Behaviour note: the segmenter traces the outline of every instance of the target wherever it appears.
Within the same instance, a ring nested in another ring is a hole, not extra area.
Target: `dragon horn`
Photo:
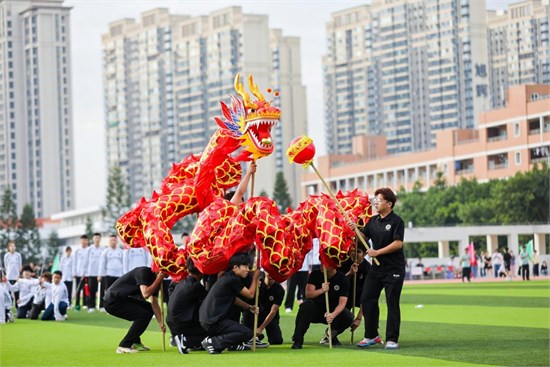
[[[252,75],[250,73],[248,80],[249,84],[249,88],[253,95],[260,101],[265,101],[265,99],[264,97],[259,90],[258,86],[254,83]]]
[[[243,99],[245,105],[251,104],[250,103],[250,98],[246,91],[245,91],[243,86],[240,82],[240,74],[237,74],[235,78],[234,86],[236,91]]]

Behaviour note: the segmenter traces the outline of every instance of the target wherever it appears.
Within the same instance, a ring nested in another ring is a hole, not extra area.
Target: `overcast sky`
[[[230,6],[242,6],[244,13],[269,14],[270,28],[281,28],[284,35],[301,37],[302,51],[302,80],[307,89],[309,135],[314,139],[320,155],[325,153],[324,147],[322,83],[322,73],[321,58],[325,51],[325,26],[332,12],[371,2],[350,0],[332,1],[313,0],[291,1],[276,1],[174,0],[170,1],[120,0],[66,0],[64,5],[72,7],[71,16],[72,58],[75,148],[76,184],[76,209],[104,204],[106,188],[106,163],[103,108],[101,44],[101,35],[107,31],[110,22],[124,18],[138,18],[142,12],[158,7],[166,7],[173,14],[205,15],[214,10]],[[488,9],[503,9],[513,0],[487,0]]]

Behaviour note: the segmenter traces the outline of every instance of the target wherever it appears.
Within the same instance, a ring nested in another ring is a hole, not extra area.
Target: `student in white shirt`
[[[7,320],[7,322],[14,322],[13,315],[11,314],[11,310],[12,300],[7,285],[8,283],[6,278],[3,278],[0,284],[0,324],[5,324]]]
[[[98,285],[99,267],[102,251],[103,253],[104,249],[100,244],[101,240],[101,233],[94,233],[93,238],[93,246],[88,247],[85,274],[88,281],[89,293],[90,295],[88,299],[88,312],[90,313],[95,311],[96,305],[96,294],[98,290]]]
[[[73,264],[72,249],[69,245],[65,249],[65,255],[61,258],[59,268],[63,275],[62,279],[68,291],[69,300],[72,300],[73,275]],[[69,304],[70,307],[70,301]]]
[[[4,264],[6,273],[6,277],[11,285],[16,284],[15,283],[19,277],[22,266],[22,258],[20,254],[16,250],[16,246],[15,241],[9,241],[7,245],[8,252],[4,256]],[[15,302],[17,303],[19,296],[19,292],[14,292]]]
[[[44,272],[40,277],[39,282],[40,286],[33,296],[33,304],[30,313],[29,318],[33,320],[37,320],[41,311],[45,309],[46,300],[51,300],[51,290],[52,274],[48,272]]]
[[[80,243],[81,247],[75,250],[73,262],[73,267],[72,271],[74,279],[76,286],[75,293],[76,291],[75,302],[75,310],[78,311],[80,310],[80,294],[83,290],[85,281],[84,281],[86,265],[86,261],[89,242],[88,236],[84,234],[80,238]],[[83,296],[83,305],[87,305],[87,299],[84,293]]]
[[[46,297],[45,304],[47,305],[41,319],[43,321],[55,320],[56,321],[65,321],[67,308],[69,303],[68,292],[66,287],[62,281],[62,272],[58,270],[53,273],[53,274],[51,288],[51,293],[47,294]]]
[[[119,277],[123,275],[123,251],[117,245],[117,237],[113,233],[109,238],[109,247],[102,252],[100,261],[98,281],[101,285],[100,304],[100,311],[104,312],[104,300],[103,300],[105,292]]]
[[[138,248],[133,248],[129,247],[123,251],[123,273],[125,274],[134,269],[138,267],[146,266],[150,267],[152,260],[151,256],[149,252],[146,247]]]
[[[39,287],[39,280],[31,277],[32,273],[32,269],[29,265],[25,265],[22,270],[23,277],[18,280],[15,284],[5,283],[8,289],[13,292],[19,292],[19,299],[17,302],[18,306],[16,316],[18,319],[27,318],[30,311],[32,307],[33,301],[33,297],[35,293]]]

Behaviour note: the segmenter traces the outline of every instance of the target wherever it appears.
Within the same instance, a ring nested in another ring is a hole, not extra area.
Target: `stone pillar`
[[[496,235],[486,235],[487,249],[485,250],[491,254],[495,252],[495,249],[499,250],[498,249],[498,236]]]
[[[518,259],[517,256],[519,253],[519,244],[518,235],[516,234],[510,234],[506,237],[508,237],[508,247],[509,251],[511,249],[516,257],[516,260]],[[517,261],[516,262],[517,265]]]
[[[441,258],[449,257],[449,241],[438,241],[438,257]]]
[[[467,235],[465,235],[465,237],[460,238],[459,242],[458,255],[459,256],[463,255],[464,253],[464,249],[469,245],[470,241],[469,236]]]
[[[534,248],[540,256],[541,255],[546,255],[546,248],[545,233],[535,233],[534,236]]]

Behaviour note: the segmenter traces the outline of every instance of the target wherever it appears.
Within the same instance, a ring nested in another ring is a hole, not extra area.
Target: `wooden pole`
[[[255,297],[254,323],[253,334],[253,342],[252,349],[254,353],[256,350],[257,332],[259,319],[259,315],[256,311],[258,307],[259,303],[260,280],[260,279],[259,278],[256,284]],[[257,269],[259,264],[259,252],[257,246],[256,249],[256,264],[255,268]]]
[[[164,278],[161,282],[160,287],[160,308],[162,321],[164,324],[164,318],[165,320],[164,313],[164,287],[163,282],[164,284]],[[167,351],[166,350],[166,346],[165,339],[166,332],[164,329],[162,332],[162,340],[163,352]]]
[[[335,196],[326,182],[317,169],[313,162],[311,166],[323,184],[326,189],[337,205],[340,211],[347,221],[350,222],[351,220]],[[356,237],[361,241],[367,250],[371,248],[370,247],[358,229],[354,226],[354,232],[356,233]],[[373,261],[378,265],[380,265],[379,261],[373,256]]]
[[[352,309],[352,315],[354,319],[355,317],[355,312],[356,294],[357,276],[357,272],[354,273],[353,282],[353,287],[352,302],[353,300]],[[352,330],[351,333],[351,344],[354,344],[354,330]],[[356,252],[356,259],[357,257],[357,250]]]
[[[331,325],[332,324],[328,323],[328,332],[329,344],[329,348],[332,349],[332,336]],[[328,290],[325,294],[326,312],[330,314],[329,297]],[[327,271],[324,265],[323,266],[324,282],[327,283],[328,281]]]
[[[258,326],[258,320],[259,316],[256,310],[259,304],[259,294],[260,284],[259,279],[256,285],[254,307],[255,305],[253,332],[253,338],[252,351],[255,352],[256,350],[256,343],[257,339],[256,338]],[[250,197],[254,196],[255,177],[255,173],[253,173],[251,179],[251,188]],[[256,260],[254,270],[258,269],[259,261],[259,251],[257,245],[255,251]]]

